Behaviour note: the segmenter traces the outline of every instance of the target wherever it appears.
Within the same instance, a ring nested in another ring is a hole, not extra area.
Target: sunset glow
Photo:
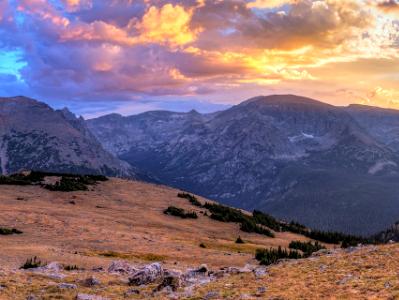
[[[79,113],[89,116],[98,114],[99,110],[109,112],[113,111],[127,114],[149,109],[167,108],[185,110],[199,102],[205,110],[216,110],[219,106],[213,104],[231,105],[256,95],[289,93],[307,96],[338,105],[359,103],[399,109],[399,2],[395,0],[225,0],[117,0],[107,1],[85,0],[7,0],[0,2],[0,90],[3,96],[22,94],[38,98],[55,105],[71,105]],[[93,102],[100,103],[95,110],[90,107]]]

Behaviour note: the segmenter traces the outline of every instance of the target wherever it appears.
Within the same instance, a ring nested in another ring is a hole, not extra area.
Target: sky
[[[193,109],[203,112],[220,110],[258,95],[291,94],[306,96],[336,105],[356,103],[399,109],[399,0],[46,0],[0,0],[0,96],[23,95],[43,101],[57,108],[67,106],[74,112],[88,118],[113,112],[127,115],[155,109],[186,111]]]

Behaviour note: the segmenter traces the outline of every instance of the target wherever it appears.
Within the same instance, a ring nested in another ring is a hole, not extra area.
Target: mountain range
[[[367,235],[375,233],[388,227],[399,220],[399,111],[356,105],[337,107],[311,99],[292,95],[275,95],[255,97],[223,111],[209,114],[201,114],[194,110],[187,113],[163,111],[153,111],[126,117],[117,114],[113,114],[86,121],[76,117],[66,109],[54,110],[45,104],[24,97],[0,98],[0,150],[1,170],[4,175],[24,169],[32,169],[61,172],[93,173],[149,180],[189,191],[229,205],[249,210],[258,209],[286,220],[294,220],[314,228]]]
[[[288,220],[295,220],[312,227],[361,234],[370,234],[386,228],[399,218],[399,185],[398,132],[396,124],[399,119],[399,112],[362,106],[337,107],[310,99],[291,95],[277,95],[253,98],[224,111],[211,114],[201,114],[195,111],[184,113],[157,111],[126,117],[113,114],[88,121],[88,126],[105,148],[119,158],[128,162],[143,172],[150,174],[162,183],[197,193],[226,204],[250,210],[259,209]]]

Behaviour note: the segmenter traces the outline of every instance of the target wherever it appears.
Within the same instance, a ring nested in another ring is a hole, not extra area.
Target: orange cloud
[[[91,23],[83,23],[73,24],[61,32],[60,39],[62,41],[76,40],[96,41],[119,44],[129,46],[152,43],[166,45],[173,47],[181,46],[193,42],[200,31],[199,29],[193,30],[190,29],[190,22],[192,15],[192,10],[185,10],[182,6],[167,4],[160,8],[153,6],[149,8],[140,21],[134,18],[129,23],[126,27],[121,28],[103,21],[95,21]]]
[[[201,29],[191,30],[190,25],[190,21],[194,10],[187,10],[178,5],[167,4],[160,8],[160,9],[154,6],[151,6],[142,19],[140,23],[134,25],[136,29],[140,32],[140,41],[143,43],[156,43],[167,44],[174,46],[184,45],[194,41]]]
[[[92,6],[92,0],[62,0],[65,6],[68,11],[74,11],[78,10],[83,7],[86,8],[88,8]]]

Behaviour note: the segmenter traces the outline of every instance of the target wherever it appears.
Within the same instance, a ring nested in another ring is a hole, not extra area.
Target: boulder
[[[172,270],[166,270],[164,273],[163,280],[161,284],[156,287],[155,291],[160,291],[166,288],[168,288],[172,291],[176,291],[178,288],[182,286],[182,274],[180,271]]]
[[[130,274],[135,273],[139,270],[136,267],[124,261],[113,261],[109,267],[108,270],[109,273]]]
[[[108,298],[101,297],[101,296],[86,294],[78,294],[76,298],[76,300],[108,300]]]
[[[59,285],[58,283],[58,288],[63,289],[77,289],[77,285],[76,284],[64,283],[60,283]]]
[[[253,270],[253,272],[254,274],[257,279],[266,276],[267,272],[267,271],[266,267],[258,267]]]
[[[130,285],[134,285],[136,286],[146,284],[153,283],[159,280],[163,279],[164,273],[163,266],[159,263],[154,263],[147,265],[140,269],[131,276],[129,278],[129,283]]]
[[[89,277],[84,280],[83,281],[83,285],[87,287],[91,287],[96,286],[101,284],[101,282],[97,279],[95,277],[91,276],[92,277]]]
[[[211,277],[209,275],[208,267],[205,265],[201,265],[201,266],[195,269],[188,269],[181,277],[185,285],[194,285],[203,284],[207,283],[211,281]]]
[[[51,262],[44,266],[28,269],[25,271],[35,272],[43,275],[56,280],[60,280],[66,277],[67,276],[60,271],[64,269],[63,267],[60,263],[56,262]]]
[[[220,299],[220,295],[219,292],[215,291],[210,291],[204,296],[204,300],[215,299]]]
[[[124,293],[125,298],[126,297],[129,297],[135,295],[139,295],[140,293],[141,292],[137,289],[130,289]]]

